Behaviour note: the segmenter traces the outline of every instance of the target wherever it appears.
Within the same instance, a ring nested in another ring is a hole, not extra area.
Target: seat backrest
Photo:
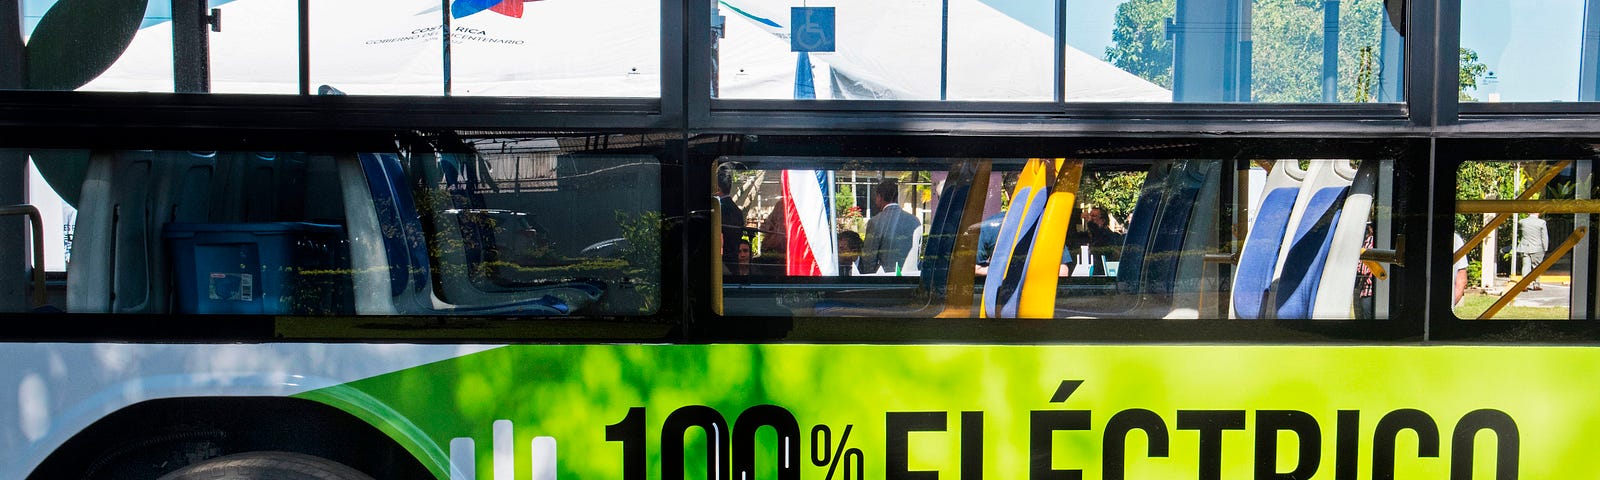
[[[1117,279],[1118,289],[1125,294],[1136,294],[1145,291],[1145,258],[1157,228],[1157,224],[1164,202],[1169,173],[1177,166],[1176,162],[1168,160],[1155,162],[1148,171],[1128,224],[1123,246]]]
[[[1354,318],[1355,282],[1360,262],[1359,258],[1366,235],[1367,218],[1371,215],[1378,174],[1379,161],[1367,159],[1357,169],[1332,236],[1332,241],[1320,279],[1311,317],[1320,319],[1345,318]]]
[[[1030,159],[1018,177],[1010,205],[1000,229],[990,261],[989,272],[985,279],[983,294],[983,316],[990,318],[1003,317],[1000,308],[1019,287],[1026,274],[1026,264],[1036,224],[1048,201],[1048,176],[1051,170],[1045,159]]]
[[[1273,289],[1278,318],[1293,319],[1310,318],[1319,287],[1321,278],[1334,237],[1334,227],[1338,222],[1347,194],[1355,173],[1346,160],[1314,160],[1296,202],[1296,210],[1291,216],[1289,224],[1295,226],[1281,250],[1276,285]]]
[[[1054,161],[1055,168],[1044,212],[1038,222],[1026,267],[1027,273],[1019,293],[1007,302],[1014,307],[1015,316],[1029,318],[1053,318],[1056,309],[1060,270],[1063,260],[1066,237],[1077,207],[1077,196],[1081,183],[1083,164],[1081,160],[1058,160]]]
[[[1205,184],[1206,174],[1205,166],[1217,163],[1207,160],[1185,160],[1176,162],[1169,174],[1165,176],[1166,184],[1156,225],[1143,257],[1144,276],[1141,290],[1144,294],[1165,296],[1173,293],[1179,273],[1180,258],[1191,256],[1191,252],[1184,252],[1184,246],[1191,230],[1191,215],[1197,207],[1196,200]]]
[[[1233,318],[1256,319],[1272,314],[1264,308],[1268,304],[1279,255],[1297,199],[1307,172],[1299,168],[1297,160],[1281,160],[1275,163],[1265,182],[1261,199],[1251,210],[1255,216],[1251,223],[1249,232],[1241,250],[1234,277],[1230,313]]]
[[[1223,162],[1215,161],[1193,161],[1185,170],[1190,182],[1199,184],[1199,188],[1195,191],[1181,248],[1176,256],[1176,268],[1171,282],[1172,303],[1167,318],[1193,318],[1214,316],[1217,309],[1207,305],[1208,299],[1215,298],[1215,293],[1220,287],[1216,264],[1205,262],[1204,255],[1222,250],[1218,229],[1228,227],[1219,223],[1220,214],[1221,174]]]
[[[162,227],[169,222],[206,222],[211,212],[212,179],[216,163],[214,153],[122,151],[92,153],[81,193],[75,228],[73,260],[69,265],[67,304],[69,311],[87,313],[165,313],[171,311],[167,280],[170,267],[162,239]]]

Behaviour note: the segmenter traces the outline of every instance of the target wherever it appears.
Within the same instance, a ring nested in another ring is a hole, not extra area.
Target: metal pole
[[[1512,232],[1511,241],[1513,246],[1512,255],[1509,274],[1514,275],[1520,273],[1518,266],[1520,254],[1520,228],[1518,216],[1514,213],[1509,216],[1512,227]],[[1521,162],[1514,162],[1514,185],[1518,186],[1522,186],[1521,166]],[[1531,199],[1534,188],[1529,188],[1519,194],[1518,200]]]
[[[200,0],[171,0],[174,81],[176,93],[209,93],[209,55],[207,26],[208,22],[206,10],[207,2]]]
[[[1579,94],[1578,100],[1586,102],[1600,100],[1600,58],[1595,57],[1600,54],[1600,4],[1595,0],[1584,0],[1583,26],[1580,51]]]
[[[22,2],[18,0],[0,0],[0,89],[20,89],[24,87],[26,76],[25,71],[26,57],[22,37],[21,21],[23,16],[22,9]]]
[[[1590,288],[1593,271],[1592,261],[1593,255],[1590,238],[1586,235],[1576,245],[1572,254],[1572,275],[1571,292],[1575,293],[1568,318],[1577,319],[1589,318],[1589,314],[1593,309],[1594,294],[1584,295]],[[1574,164],[1576,184],[1573,197],[1578,200],[1589,200],[1592,196],[1593,181],[1592,176],[1594,171],[1592,162],[1578,162]],[[1590,214],[1576,214],[1573,222],[1576,227],[1589,227],[1592,218]]]
[[[452,42],[451,31],[452,27],[451,22],[451,15],[450,0],[441,0],[442,10],[442,72],[443,76],[442,80],[443,96],[451,96],[452,86],[451,57]]]
[[[947,100],[948,74],[948,55],[949,51],[948,44],[949,22],[949,0],[942,0],[941,27],[940,82],[940,101]]]
[[[1337,83],[1339,38],[1339,18],[1340,2],[1336,0],[1325,0],[1324,5],[1324,20],[1322,70],[1322,102],[1327,103],[1338,103],[1338,88]]]
[[[37,208],[30,205],[18,205],[0,206],[0,216],[24,216],[31,226],[32,240],[31,244],[33,266],[31,270],[32,286],[32,306],[39,307],[47,303],[43,231],[44,225],[41,215]]]
[[[710,43],[710,61],[711,65],[710,86],[710,98],[716,98],[720,96],[720,40],[725,34],[725,20],[720,14],[717,0],[711,0],[711,17],[712,21]]]
[[[1065,102],[1065,74],[1066,26],[1067,22],[1066,15],[1066,0],[1055,0],[1055,14],[1054,55],[1053,86],[1054,90],[1054,102]]]
[[[10,248],[0,248],[0,312],[14,312],[25,311],[29,308],[27,298],[28,283],[25,275],[28,271],[27,249],[19,247],[30,243],[24,231],[25,219],[12,217],[0,219],[0,244]],[[0,205],[26,204],[28,197],[27,155],[22,151],[14,149],[0,149]],[[42,274],[44,266],[42,262],[33,266],[35,274]],[[35,251],[42,252],[42,241],[33,243],[32,247]],[[35,228],[35,235],[41,234],[43,230]]]
[[[301,95],[310,95],[310,57],[309,0],[298,0],[298,28],[299,32],[298,45],[299,90]]]
[[[0,90],[26,88],[26,53],[22,40],[22,3],[18,0],[0,0]],[[21,274],[25,271],[26,261],[21,248],[0,248],[0,312],[16,312],[26,309],[24,290],[26,282]],[[0,149],[0,205],[26,203],[28,195],[27,156],[22,150]],[[20,218],[0,219],[0,245],[19,246],[25,242]],[[32,247],[37,251],[42,251],[42,243],[36,242]],[[35,271],[42,273],[43,264],[36,262]]]

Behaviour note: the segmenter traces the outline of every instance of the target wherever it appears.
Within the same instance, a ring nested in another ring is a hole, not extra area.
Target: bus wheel
[[[159,480],[373,480],[370,476],[340,463],[314,456],[296,453],[275,451],[245,453],[223,456],[187,466],[162,476]]]

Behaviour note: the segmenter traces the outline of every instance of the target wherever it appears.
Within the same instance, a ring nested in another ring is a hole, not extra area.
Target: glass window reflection
[[[715,68],[720,98],[1050,101],[1056,97],[1058,72],[1062,100],[1073,102],[1253,102],[1296,103],[1400,102],[1403,41],[1382,0],[1313,1],[1263,0],[1130,0],[1052,1],[910,0],[860,3],[825,2],[808,5],[837,8],[832,24],[816,25],[792,15],[789,4],[767,0],[721,0]],[[795,43],[791,32],[797,28],[820,29],[837,37],[832,49],[816,52]],[[1064,8],[1065,35],[1058,35],[1055,18],[1059,8]],[[1062,46],[1057,73],[1056,45]]]

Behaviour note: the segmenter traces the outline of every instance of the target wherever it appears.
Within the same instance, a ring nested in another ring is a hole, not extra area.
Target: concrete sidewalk
[[[1511,304],[1512,306],[1535,307],[1570,307],[1571,297],[1570,276],[1540,276],[1542,290],[1526,290],[1520,293]],[[1496,286],[1493,291],[1485,292],[1497,295],[1504,292],[1515,283],[1515,278],[1499,277],[1495,281]],[[1520,278],[1519,274],[1516,278]]]

